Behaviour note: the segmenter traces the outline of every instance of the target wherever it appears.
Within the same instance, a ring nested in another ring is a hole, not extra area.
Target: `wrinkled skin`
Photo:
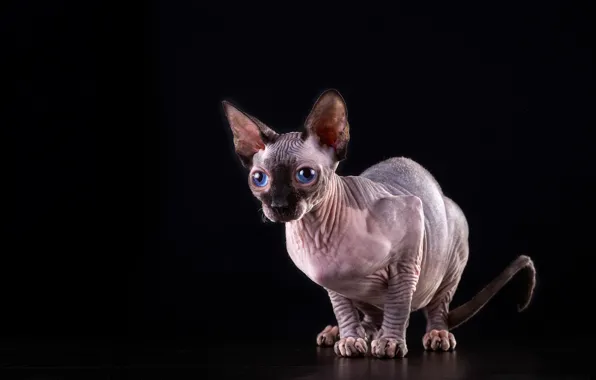
[[[336,171],[339,162],[346,157],[349,132],[346,103],[337,91],[327,91],[320,96],[306,120],[304,131],[279,134],[255,118],[240,111],[230,103],[224,102],[224,109],[234,137],[235,150],[243,165],[249,170],[248,185],[254,196],[261,202],[264,215],[271,221],[285,224],[287,251],[294,264],[314,282],[326,289],[338,324],[326,327],[315,339],[319,346],[332,346],[338,356],[351,357],[370,355],[380,358],[399,358],[407,356],[406,331],[411,311],[423,310],[427,321],[427,330],[421,341],[425,349],[436,351],[454,350],[456,343],[452,330],[472,316],[487,302],[520,270],[527,269],[530,279],[521,311],[529,304],[535,283],[535,269],[529,256],[519,256],[498,276],[472,300],[453,310],[449,307],[468,259],[468,224],[462,211],[455,202],[445,196],[439,184],[427,170],[407,157],[391,158],[373,165],[358,176],[339,176]]]

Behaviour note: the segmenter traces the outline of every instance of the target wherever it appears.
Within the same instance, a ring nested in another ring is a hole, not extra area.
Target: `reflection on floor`
[[[421,348],[413,346],[405,359],[383,360],[372,358],[337,358],[331,348],[319,348],[311,346],[293,347],[289,345],[260,342],[254,344],[227,342],[202,346],[182,347],[175,344],[158,343],[146,344],[108,344],[104,342],[46,342],[2,341],[0,345],[0,378],[18,378],[41,379],[49,378],[72,379],[129,379],[226,378],[297,379],[433,379],[589,379],[590,367],[582,357],[583,353],[571,344],[535,344],[533,348],[510,346],[507,342],[478,344],[458,347],[455,352],[443,353],[424,352]]]

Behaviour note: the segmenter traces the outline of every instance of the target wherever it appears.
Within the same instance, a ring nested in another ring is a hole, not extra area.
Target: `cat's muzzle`
[[[281,206],[283,207],[270,207],[272,206],[266,208],[267,212],[265,214],[271,221],[283,223],[292,221],[297,219],[302,216],[302,212],[300,212],[299,207]]]
[[[287,206],[283,206],[281,207],[271,207],[271,209],[277,220],[277,221],[282,222],[286,222],[290,221],[294,219],[296,215],[295,208],[292,208]]]

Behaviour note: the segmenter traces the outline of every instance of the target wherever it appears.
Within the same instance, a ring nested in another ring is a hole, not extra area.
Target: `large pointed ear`
[[[347,118],[347,108],[344,99],[337,90],[331,89],[322,93],[315,103],[305,123],[306,131],[306,136],[316,136],[321,144],[333,148],[338,161],[342,160],[346,157],[349,138],[349,124]]]
[[[257,119],[241,111],[237,108],[227,101],[223,101],[222,105],[233,135],[233,140],[236,153],[245,167],[250,168],[252,165],[252,159],[255,153],[265,148],[267,144],[273,143],[278,136],[278,134]]]

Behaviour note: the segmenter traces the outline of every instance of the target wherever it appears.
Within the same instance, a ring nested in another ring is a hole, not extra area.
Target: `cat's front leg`
[[[388,287],[382,325],[376,339],[371,342],[371,349],[372,355],[381,358],[396,358],[404,357],[408,351],[406,341],[406,330],[408,325],[411,308],[412,298],[418,279],[419,270],[413,265],[399,264],[397,265],[392,265],[389,269]]]
[[[395,253],[394,260],[388,267],[388,285],[381,328],[377,335],[376,339],[371,342],[371,354],[379,358],[390,358],[403,357],[407,354],[406,333],[412,306],[412,299],[419,279],[423,250],[424,222],[421,201],[414,197],[394,197],[383,199],[377,206],[376,219],[386,226],[390,226],[385,230],[387,234],[397,236],[401,233],[402,238],[396,240],[392,249]]]
[[[361,324],[358,312],[351,300],[335,292],[328,290],[334,313],[338,322],[339,332],[339,340],[335,343],[334,348],[335,353],[339,356],[346,357],[362,356],[367,354],[368,350],[368,346],[365,340],[366,336],[365,332]]]

